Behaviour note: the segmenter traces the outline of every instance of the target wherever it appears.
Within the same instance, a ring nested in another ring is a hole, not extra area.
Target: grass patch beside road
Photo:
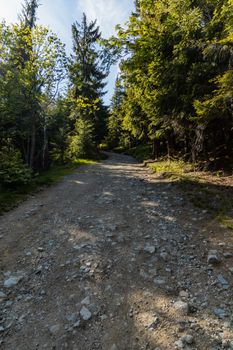
[[[18,205],[22,202],[31,194],[38,192],[41,188],[45,186],[49,186],[56,183],[60,181],[63,177],[72,173],[81,165],[91,164],[96,163],[91,160],[81,159],[77,159],[74,163],[66,165],[52,167],[52,168],[33,177],[32,181],[26,185],[22,185],[13,189],[9,189],[3,188],[0,189],[0,215],[10,210]]]
[[[233,176],[220,176],[219,173],[203,172],[194,172],[192,164],[181,161],[173,160],[160,160],[149,165],[149,167],[165,179],[169,179],[175,182],[178,186],[187,196],[192,203],[203,210],[207,210],[210,213],[225,227],[233,230]]]
[[[185,163],[184,161],[178,160],[171,160],[167,159],[163,160],[162,159],[158,161],[157,161],[154,163],[149,164],[149,167],[153,170],[158,173],[167,173],[167,177],[172,176],[180,176],[184,174],[192,171],[193,167],[193,165],[189,163]]]
[[[150,160],[152,152],[152,145],[141,145],[124,151],[125,153],[130,155],[137,159],[138,161],[143,162],[163,179],[168,179],[176,183],[194,205],[210,213],[225,227],[233,230],[233,176],[224,176],[224,171],[212,172],[197,171],[198,166],[178,159],[168,159],[167,157],[161,158],[153,162]],[[149,160],[147,164],[146,160]]]

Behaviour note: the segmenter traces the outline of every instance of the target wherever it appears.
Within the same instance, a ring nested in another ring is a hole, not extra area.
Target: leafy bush
[[[21,153],[13,148],[4,147],[0,152],[0,184],[3,186],[15,186],[23,184],[27,184],[31,179],[32,173],[30,169],[25,165],[21,157]]]

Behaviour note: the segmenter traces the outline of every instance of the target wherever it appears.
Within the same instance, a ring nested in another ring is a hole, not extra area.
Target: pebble
[[[111,350],[118,350],[118,346],[117,348],[116,344],[113,344],[110,349]]]
[[[160,278],[156,278],[155,280],[154,278],[154,283],[159,286],[163,285],[167,282],[165,280]]]
[[[160,257],[166,262],[168,259],[168,253],[164,252],[162,252],[161,254],[160,252]]]
[[[181,338],[184,344],[185,343],[190,345],[194,343],[194,339],[192,335],[186,335]]]
[[[88,296],[82,300],[81,303],[83,305],[90,305],[90,297]]]
[[[6,298],[6,294],[4,292],[0,291],[0,302]]]
[[[180,314],[186,316],[184,315],[188,315],[189,309],[189,304],[180,300],[180,301],[175,302],[174,305],[175,308]]]
[[[80,312],[80,314],[83,320],[87,321],[91,319],[92,315],[90,311],[84,306],[83,306]]]
[[[150,253],[150,254],[154,254],[156,250],[156,247],[151,245],[147,245],[144,247],[144,251]]]
[[[8,279],[4,281],[4,286],[5,288],[9,288],[13,287],[19,283],[19,281],[24,277],[20,276],[15,276],[13,277],[13,276]]]
[[[53,335],[59,332],[60,328],[60,325],[56,324],[58,325],[54,325],[50,327],[49,328],[49,332]]]
[[[179,340],[175,342],[175,345],[177,349],[184,349],[184,345],[185,346],[182,340],[180,338]]]
[[[232,258],[233,256],[233,254],[229,252],[226,252],[223,254],[225,258]]]
[[[66,316],[67,321],[72,322],[72,323],[76,322],[78,317],[77,314],[74,313]]]
[[[216,250],[211,250],[208,252],[208,256],[207,260],[208,264],[218,264],[220,263],[220,259],[218,253],[218,251]]]
[[[221,285],[223,289],[228,289],[229,287],[229,285],[225,278],[221,275],[218,275],[217,279],[218,279],[219,284]]]
[[[189,297],[189,293],[183,290],[179,293],[180,298],[184,301],[188,299]]]
[[[81,322],[79,319],[78,321],[77,321],[73,324],[73,328],[78,328],[80,326]]]
[[[226,315],[226,313],[224,309],[220,308],[215,308],[214,311],[215,316],[216,316],[221,319],[223,319]]]

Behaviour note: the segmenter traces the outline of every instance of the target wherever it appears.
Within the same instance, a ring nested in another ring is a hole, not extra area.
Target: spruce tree
[[[72,25],[73,47],[73,53],[71,57],[71,61],[69,66],[71,85],[71,96],[73,107],[72,117],[73,123],[73,138],[78,133],[77,129],[79,124],[76,120],[81,119],[82,130],[86,127],[90,130],[92,130],[93,145],[97,142],[99,142],[102,137],[104,121],[106,117],[106,109],[103,103],[102,98],[104,94],[103,90],[106,84],[104,80],[107,76],[106,71],[102,57],[102,49],[98,43],[101,37],[100,30],[95,21],[88,23],[86,15],[84,13],[81,23],[76,22]],[[89,139],[90,139],[90,133],[88,130]],[[77,132],[75,134],[75,128]]]

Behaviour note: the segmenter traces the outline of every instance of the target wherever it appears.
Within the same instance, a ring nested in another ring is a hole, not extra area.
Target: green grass
[[[169,179],[175,182],[180,189],[195,206],[210,213],[220,224],[229,229],[233,230],[233,187],[225,184],[223,180],[221,183],[221,178],[224,173],[221,170],[214,173],[198,172],[194,172],[194,168],[198,168],[196,164],[192,164],[181,160],[161,158],[153,163],[146,164],[155,172],[162,174],[164,179]],[[152,150],[151,145],[141,145],[126,151],[126,153],[134,157],[141,162],[142,162],[151,158]]]
[[[12,189],[0,189],[0,215],[10,210],[15,207],[27,198],[31,194],[38,192],[42,187],[52,185],[58,182],[65,176],[70,174],[74,172],[77,167],[81,165],[91,164],[96,163],[91,160],[81,159],[77,159],[74,163],[66,165],[60,166],[55,166],[50,169],[35,176],[29,184],[25,185]]]
[[[210,213],[226,228],[233,230],[233,218],[232,214],[233,210],[233,187],[224,185],[221,181],[216,182],[216,178],[220,179],[222,174],[217,172],[217,174],[200,172],[196,173],[193,170],[194,166],[192,164],[179,160],[172,160],[162,159],[154,163],[148,164],[149,167],[158,173],[162,173],[164,178],[168,178],[173,180],[195,206],[203,210],[206,210]]]
[[[190,172],[193,170],[193,165],[189,163],[187,163],[181,160],[166,160],[168,159],[164,160],[157,161],[154,163],[149,164],[149,167],[156,172],[163,173],[168,173],[168,177],[170,174],[170,176],[181,175],[185,173]]]

